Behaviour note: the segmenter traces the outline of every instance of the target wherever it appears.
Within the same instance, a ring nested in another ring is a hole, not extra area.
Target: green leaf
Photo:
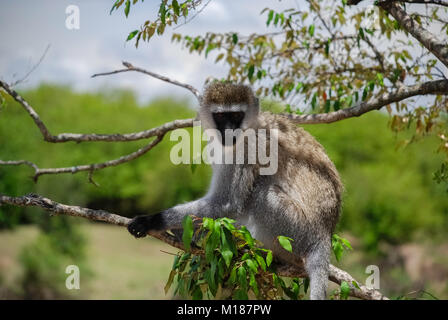
[[[223,249],[227,249],[231,251],[234,255],[237,255],[238,254],[237,250],[233,237],[231,233],[227,228],[223,227],[222,230],[221,234]]]
[[[346,300],[348,297],[350,292],[350,288],[349,284],[345,281],[343,281],[340,286],[340,295],[341,299]]]
[[[289,252],[292,252],[292,246],[290,241],[292,241],[294,240],[288,237],[282,236],[278,236],[278,240],[280,244],[283,248]]]
[[[221,253],[222,256],[227,266],[228,267],[229,267],[232,260],[233,254],[231,250],[223,250]]]
[[[317,100],[317,93],[314,93],[311,103],[312,109],[314,110],[316,106]]]
[[[138,30],[135,30],[131,32],[128,36],[126,41],[130,41],[132,39],[138,34]]]
[[[127,0],[125,5],[125,9],[124,10],[126,18],[127,18],[129,14],[131,2],[129,1],[131,0]]]
[[[214,224],[214,220],[211,218],[206,218],[208,217],[204,218],[203,217],[202,225],[203,223],[203,228],[211,230],[213,230]]]
[[[382,73],[377,73],[377,74],[376,76],[378,81],[381,86],[384,86],[384,82]]]
[[[347,239],[341,237],[340,240],[348,249],[353,250],[353,249],[350,243]]]
[[[241,266],[242,267],[239,267],[237,272],[238,278],[238,282],[240,286],[243,290],[247,290],[247,272],[245,268]]]
[[[341,104],[339,100],[336,100],[334,103],[333,107],[335,111],[337,111],[341,108],[340,107]]]
[[[369,88],[370,87],[366,86],[363,91],[362,97],[362,101],[364,101],[367,97]]]
[[[270,10],[268,14],[267,25],[268,27],[271,22],[274,16],[274,11],[272,10]]]
[[[187,215],[183,218],[182,224],[183,230],[182,240],[185,247],[186,251],[189,251],[191,246],[191,242],[193,235],[194,230],[193,229],[193,222],[191,216]]]
[[[236,282],[237,268],[239,267],[235,266],[233,266],[235,267],[231,270],[229,278],[227,282],[230,284],[235,284]]]
[[[173,281],[175,274],[176,276],[176,271],[174,270],[172,270],[169,275],[169,277],[167,282],[164,288],[165,294],[167,294],[170,288]]]
[[[331,40],[329,39],[325,44],[325,53],[327,57],[329,55],[329,51]]]
[[[177,0],[173,0],[172,3],[173,10],[175,14],[179,16],[180,12],[180,8]]]
[[[313,24],[309,26],[308,31],[309,35],[312,37],[314,36],[315,29],[315,25]]]
[[[239,43],[238,42],[238,36],[235,32],[233,35],[232,33],[232,42],[235,44]]]
[[[256,281],[255,276],[252,272],[252,274],[250,274],[250,279],[249,283],[250,285],[253,289],[253,291],[257,297],[259,295],[259,291],[257,282]]]
[[[267,266],[270,266],[272,262],[273,258],[272,252],[273,251],[269,250],[266,257],[266,262]]]
[[[233,299],[238,300],[248,300],[248,296],[246,291],[241,289],[240,289],[236,291],[235,292],[233,296]]]
[[[263,257],[257,254],[256,253],[255,258],[256,260],[263,271],[266,271],[266,263],[263,258]]]
[[[117,8],[117,6],[120,1],[121,0],[117,0],[112,7],[110,11],[110,16],[112,14],[113,10]]]
[[[359,35],[361,39],[364,39],[365,35],[364,34],[363,28],[359,28]]]
[[[248,266],[253,273],[257,273],[258,269],[257,265],[255,261],[250,259],[246,259],[248,260],[245,260],[246,265]]]
[[[248,69],[248,76],[249,80],[252,80],[255,68],[254,65],[250,65]]]
[[[305,278],[304,281],[304,292],[307,293],[309,288],[310,281],[309,278]]]
[[[193,290],[192,296],[192,300],[202,300],[203,296],[202,292],[199,286],[195,286],[197,287]]]
[[[162,1],[160,6],[159,9],[160,19],[163,25],[167,24],[166,23],[166,10],[167,12],[165,5],[165,1]]]
[[[213,259],[215,250],[218,246],[220,238],[220,230],[213,227],[213,230],[211,230],[207,239],[206,238],[205,250],[205,254],[207,262],[211,262]]]
[[[340,242],[335,242],[333,245],[333,250],[335,257],[339,263],[342,256],[343,252],[343,247]]]
[[[176,255],[174,259],[172,269],[174,270],[178,268],[178,264],[180,257],[179,255]]]

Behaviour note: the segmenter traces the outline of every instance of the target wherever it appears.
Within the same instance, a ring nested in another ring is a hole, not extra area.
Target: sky
[[[111,76],[94,78],[89,77],[95,73],[121,69],[121,61],[128,61],[135,65],[190,84],[201,90],[207,77],[211,76],[217,78],[225,76],[228,68],[223,65],[215,64],[213,59],[206,59],[196,54],[190,54],[178,44],[171,43],[172,28],[161,37],[155,37],[149,42],[142,42],[136,50],[133,40],[127,43],[125,40],[130,31],[137,29],[145,20],[156,18],[158,0],[147,0],[134,6],[126,20],[122,8],[109,15],[114,0],[5,0],[0,2],[0,79],[10,83],[22,78],[40,59],[48,45],[51,45],[43,61],[24,83],[18,85],[17,89],[33,87],[43,82],[69,85],[77,91],[95,91],[104,88],[117,88],[134,89],[140,101],[145,101],[161,95],[189,96],[188,91],[138,73],[129,72]],[[278,9],[296,5],[302,1],[294,0],[273,1],[265,0],[212,0],[204,11],[187,24],[177,28],[174,32],[193,35],[202,34],[206,31],[237,31],[244,34],[266,30],[265,17],[258,14],[267,6]],[[80,30],[69,30],[66,26],[66,8],[70,5],[79,6],[80,18]]]
[[[200,14],[187,24],[181,26],[175,30],[169,27],[162,37],[155,36],[148,42],[141,42],[139,48],[135,48],[133,41],[126,43],[125,39],[132,30],[138,29],[143,22],[156,17],[160,0],[147,0],[132,7],[127,20],[122,9],[109,13],[115,0],[1,0],[0,5],[0,79],[10,83],[22,78],[39,61],[48,45],[51,45],[43,61],[24,83],[19,84],[15,89],[22,89],[36,86],[43,82],[68,85],[78,91],[95,91],[108,88],[121,88],[134,90],[140,102],[144,102],[159,96],[167,96],[189,97],[195,102],[191,94],[184,89],[149,77],[145,75],[132,72],[103,77],[91,78],[92,74],[114,70],[122,68],[121,61],[128,61],[134,65],[192,85],[200,90],[208,77],[220,78],[226,76],[228,69],[224,64],[214,64],[213,51],[207,59],[196,54],[190,54],[179,45],[171,42],[171,33],[175,32],[183,34],[196,35],[203,34],[207,31],[224,32],[236,31],[242,34],[259,33],[273,29],[266,29],[266,16],[258,14],[267,6],[278,11],[292,7],[303,9],[306,5],[304,0],[212,0]],[[80,30],[69,30],[66,26],[66,8],[71,5],[78,6],[80,13]],[[367,1],[363,1],[357,8],[368,5]],[[421,6],[415,6],[421,11]],[[380,49],[382,44],[378,43]]]

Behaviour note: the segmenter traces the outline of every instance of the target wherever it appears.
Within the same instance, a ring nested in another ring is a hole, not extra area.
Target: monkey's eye
[[[218,113],[214,113],[213,115],[215,119],[223,119],[224,117],[224,113],[220,112]]]
[[[238,122],[242,121],[242,120],[244,117],[244,113],[242,112],[232,112],[231,115],[231,117],[234,122]]]

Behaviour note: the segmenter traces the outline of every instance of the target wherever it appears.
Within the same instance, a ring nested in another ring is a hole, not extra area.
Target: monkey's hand
[[[145,237],[149,231],[154,230],[159,230],[163,229],[163,215],[159,213],[154,215],[140,216],[134,217],[128,225],[128,230],[134,237],[139,238]]]

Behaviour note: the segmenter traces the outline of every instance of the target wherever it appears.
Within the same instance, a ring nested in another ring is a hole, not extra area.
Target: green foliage
[[[439,169],[435,172],[433,177],[436,182],[439,183],[444,183],[447,188],[447,193],[448,191],[448,162],[443,162],[445,163],[442,163]]]
[[[178,24],[178,20],[181,18],[187,19],[191,9],[194,11],[199,9],[201,1],[195,0],[187,0],[179,3],[179,0],[174,0],[168,1],[164,0],[160,2],[157,18],[152,21],[148,20],[141,26],[139,30],[135,30],[128,35],[127,42],[136,36],[135,45],[138,47],[140,40],[149,41],[155,34],[159,35],[163,34],[167,25],[170,26]],[[138,0],[116,0],[110,10],[110,14],[122,7],[126,18],[128,18],[132,6],[139,2]],[[144,0],[140,1],[144,3]]]
[[[347,300],[348,297],[350,292],[350,288],[349,284],[345,281],[342,281],[341,285],[340,286],[340,296],[341,300]]]
[[[332,248],[335,258],[339,263],[345,250],[353,250],[353,249],[350,243],[347,239],[343,238],[336,234],[332,234]]]
[[[166,293],[175,282],[174,293],[197,300],[205,298],[232,299],[243,300],[251,298],[268,299],[302,299],[307,290],[306,280],[298,279],[284,280],[276,274],[272,264],[272,251],[262,248],[260,243],[253,238],[245,226],[238,228],[234,225],[235,221],[228,218],[220,218],[215,220],[210,218],[204,218],[195,232],[194,250],[189,248],[190,241],[193,230],[193,221],[190,217],[184,219],[184,229],[183,240],[187,239],[187,252],[182,252],[175,256],[174,262],[165,289]],[[290,239],[286,237],[279,237],[280,244],[290,247]]]

